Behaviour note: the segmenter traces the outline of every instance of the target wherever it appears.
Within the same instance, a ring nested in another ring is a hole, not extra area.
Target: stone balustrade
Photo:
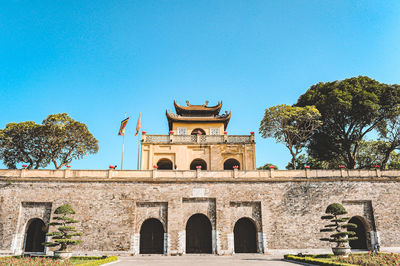
[[[342,180],[347,179],[382,179],[384,178],[392,180],[400,181],[400,170],[382,170],[378,169],[370,170],[350,170],[346,169],[334,170],[312,170],[308,169],[302,170],[246,170],[244,171],[235,169],[231,170],[212,171],[196,170],[73,170],[69,169],[61,170],[26,170],[28,169],[14,170],[0,169],[0,180],[37,179],[86,179],[105,180],[109,179],[128,180],[150,180],[157,179],[170,181],[173,180],[198,179],[196,178],[218,181],[234,180],[241,181],[249,180],[254,181],[269,181],[311,179],[338,179]]]
[[[254,143],[254,135],[176,135],[172,134],[168,135],[150,135],[144,134],[142,140],[143,143],[164,144],[168,144],[172,143],[179,144],[193,144],[197,143],[202,144],[221,144],[225,143],[232,144],[243,144]]]

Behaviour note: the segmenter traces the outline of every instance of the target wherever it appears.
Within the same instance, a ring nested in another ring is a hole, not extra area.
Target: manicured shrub
[[[80,240],[72,239],[72,237],[83,235],[74,228],[71,224],[80,222],[68,216],[75,214],[75,212],[71,206],[67,204],[64,204],[56,209],[54,214],[58,215],[53,218],[56,221],[49,224],[51,226],[58,226],[58,232],[52,232],[45,234],[52,237],[50,242],[43,243],[46,246],[51,247],[60,246],[59,251],[66,251],[69,245],[76,245],[82,242]]]
[[[351,217],[340,217],[341,215],[348,214],[346,210],[341,204],[337,203],[333,203],[328,206],[325,212],[327,215],[322,216],[321,219],[326,220],[330,220],[330,224],[325,225],[325,227],[319,231],[322,232],[335,232],[327,238],[322,238],[319,240],[324,241],[333,242],[337,244],[336,247],[346,247],[345,244],[351,240],[355,240],[358,238],[354,236],[356,233],[352,231],[348,231],[345,229],[352,228],[356,228],[358,225],[351,223],[346,223]],[[352,236],[354,237],[348,237]]]

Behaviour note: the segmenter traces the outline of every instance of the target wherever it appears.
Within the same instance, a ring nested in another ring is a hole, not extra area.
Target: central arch
[[[45,248],[45,246],[41,244],[45,242],[47,228],[45,224],[42,220],[38,218],[35,218],[28,221],[27,225],[27,229],[26,233],[25,240],[24,252],[44,252]]]
[[[164,254],[164,229],[162,224],[159,220],[154,218],[150,218],[143,222],[140,232],[140,254]]]
[[[207,170],[207,163],[202,159],[196,159],[192,161],[190,165],[190,170],[196,170],[197,168],[197,166],[201,166],[201,170]]]
[[[236,223],[234,227],[234,247],[235,253],[257,253],[257,231],[254,222],[248,218],[240,218]]]
[[[191,135],[206,135],[206,132],[204,130],[200,128],[195,128],[197,129],[193,129],[191,133]]]
[[[366,249],[368,248],[367,243],[367,232],[364,219],[361,217],[355,216],[350,219],[349,222],[357,225],[357,228],[352,228],[347,231],[352,231],[356,233],[357,240],[351,240],[350,239],[349,244],[352,249]]]
[[[232,159],[227,159],[224,163],[224,170],[233,170],[236,165],[237,167],[237,169],[240,170],[240,162],[238,160],[231,158]]]
[[[186,253],[207,253],[212,254],[212,228],[211,223],[208,217],[202,214],[195,214],[190,217],[186,225]]]
[[[161,159],[157,162],[157,166],[158,170],[172,170],[173,168],[173,164],[171,160],[167,159]]]

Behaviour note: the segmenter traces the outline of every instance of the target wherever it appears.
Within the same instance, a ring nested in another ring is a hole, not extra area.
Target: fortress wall
[[[322,235],[319,230],[324,224],[320,217],[330,203],[340,202],[349,210],[349,216],[359,216],[364,217],[372,229],[379,232],[381,247],[400,247],[400,178],[393,178],[394,174],[388,171],[380,173],[378,178],[375,171],[365,171],[357,176],[351,171],[353,178],[347,177],[343,178],[343,171],[326,171],[333,176],[322,177],[321,172],[310,170],[312,178],[301,177],[302,171],[293,171],[294,177],[289,175],[290,171],[276,171],[272,173],[268,171],[237,171],[235,176],[234,171],[197,172],[191,171],[113,171],[111,179],[108,171],[71,171],[66,179],[64,171],[27,171],[21,176],[21,170],[0,170],[0,250],[18,253],[22,248],[26,224],[29,219],[38,217],[48,223],[55,209],[62,204],[67,203],[71,204],[77,213],[75,217],[82,222],[76,227],[84,233],[82,237],[83,243],[73,249],[80,251],[111,251],[134,254],[138,252],[138,236],[142,222],[149,218],[157,218],[163,223],[169,236],[168,253],[180,253],[184,251],[185,228],[187,220],[195,213],[203,213],[209,217],[216,235],[215,246],[217,254],[232,253],[233,228],[237,220],[243,217],[249,217],[255,222],[260,242],[264,243],[259,251],[266,252],[270,249],[286,249],[329,248],[329,243],[318,241]]]

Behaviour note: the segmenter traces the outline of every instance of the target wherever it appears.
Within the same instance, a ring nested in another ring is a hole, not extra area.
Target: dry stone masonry
[[[246,218],[252,222],[256,231],[256,253],[265,253],[278,249],[313,249],[328,248],[329,244],[319,241],[321,234],[319,230],[324,225],[320,217],[330,203],[341,202],[349,212],[349,217],[356,217],[363,222],[368,250],[377,243],[383,248],[400,247],[400,171],[360,170],[304,170],[282,171],[273,170],[259,171],[244,171],[236,170],[204,171],[151,170],[147,171],[87,170],[0,170],[0,252],[10,254],[30,253],[24,248],[33,236],[28,236],[28,228],[32,220],[39,219],[47,226],[37,229],[45,231],[55,209],[65,203],[71,204],[77,213],[75,218],[82,222],[76,228],[83,233],[81,244],[73,248],[77,254],[90,254],[94,252],[106,254],[139,254],[144,245],[148,245],[143,227],[146,222],[152,219],[161,225],[161,253],[169,255],[185,254],[188,246],[199,245],[198,254],[210,247],[210,253],[222,255],[241,251],[235,249],[235,225],[239,219]],[[188,227],[210,232],[210,240],[197,238]],[[205,225],[196,220],[190,226],[188,221],[195,215],[201,215],[208,220]]]

